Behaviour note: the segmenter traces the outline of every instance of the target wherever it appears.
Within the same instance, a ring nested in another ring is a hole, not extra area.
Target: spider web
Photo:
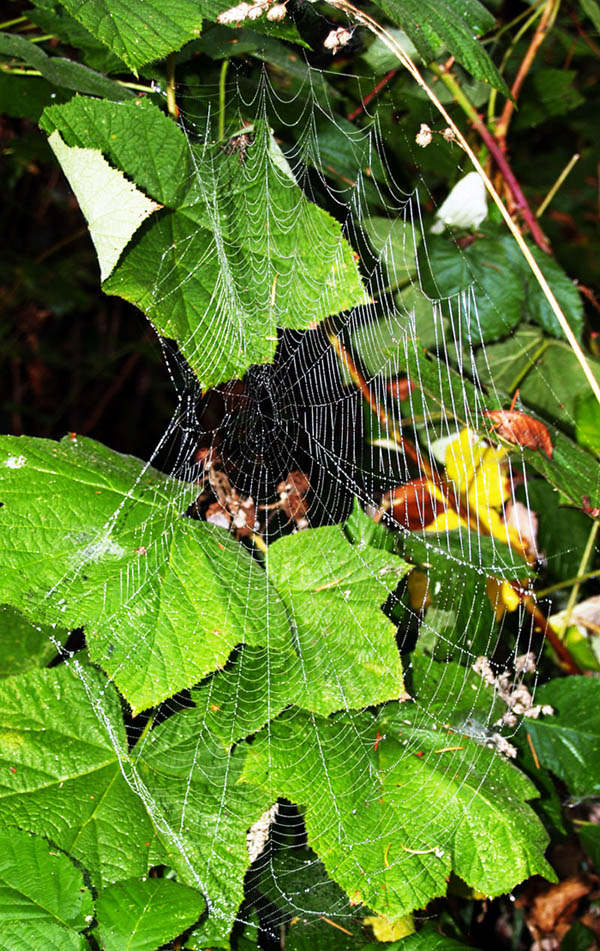
[[[225,936],[236,922],[276,933],[280,925],[300,917],[310,937],[327,918],[351,930],[359,916],[425,907],[428,897],[443,893],[449,858],[483,787],[507,779],[505,753],[517,734],[521,710],[514,701],[543,644],[522,601],[511,615],[502,612],[503,583],[527,590],[536,553],[521,526],[507,528],[507,508],[528,506],[528,469],[521,452],[501,450],[487,438],[486,409],[507,406],[481,338],[480,308],[493,308],[501,325],[503,308],[475,283],[451,298],[433,297],[427,275],[433,202],[417,144],[405,141],[410,164],[402,176],[385,146],[391,106],[371,104],[362,128],[339,117],[335,74],[304,66],[291,80],[264,67],[258,86],[249,70],[228,71],[226,141],[216,146],[215,84],[179,85],[180,125],[189,148],[192,228],[171,243],[156,272],[144,306],[150,317],[171,307],[176,315],[181,295],[213,268],[218,273],[188,334],[162,344],[178,402],[170,426],[148,464],[123,463],[118,501],[93,538],[74,540],[71,568],[45,596],[46,605],[82,603],[81,580],[104,587],[103,612],[88,627],[90,654],[135,708],[128,720],[129,748],[124,747],[109,686],[84,657],[66,655],[120,761],[122,774],[147,811],[155,831],[147,862],[172,868],[208,900],[208,919],[186,947],[203,947]],[[365,289],[362,300],[340,307],[351,248]],[[471,170],[458,145],[435,141],[460,176]],[[339,225],[326,244],[312,207],[324,208]],[[122,557],[125,536],[138,555],[113,578],[103,573]],[[473,846],[485,867],[486,827],[474,821]],[[197,236],[204,228],[215,234],[204,256],[194,260]],[[266,362],[247,358],[249,333]],[[353,169],[336,168],[341,141]],[[247,372],[222,374],[247,360]],[[257,234],[265,250],[252,254]],[[436,122],[423,104],[423,121]]]

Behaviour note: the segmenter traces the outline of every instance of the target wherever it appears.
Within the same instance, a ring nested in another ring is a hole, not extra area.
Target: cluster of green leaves
[[[371,949],[361,924],[368,911],[393,923],[447,894],[449,879],[489,897],[502,895],[533,875],[555,877],[544,851],[561,824],[551,772],[572,797],[595,798],[600,757],[599,684],[592,678],[555,679],[538,694],[557,714],[528,723],[515,766],[486,746],[493,696],[464,662],[462,647],[495,624],[485,591],[487,576],[521,580],[530,570],[506,545],[470,534],[408,538],[402,550],[357,507],[346,525],[313,528],[275,541],[263,562],[224,530],[186,516],[198,488],[90,440],[3,437],[0,447],[0,642],[4,646],[0,692],[0,819],[0,949],[155,949],[183,934],[187,949],[256,947],[256,919],[243,935],[231,931],[247,897],[248,831],[278,799],[295,804],[303,817],[307,844],[283,849],[258,874],[260,891],[288,922],[299,905],[306,919],[289,927],[288,948]],[[272,361],[280,327],[300,331],[366,301],[359,263],[335,216],[304,195],[268,122],[256,122],[243,162],[213,128],[205,143],[186,137],[159,95],[177,61],[182,81],[206,98],[192,66],[195,55],[205,57],[216,91],[220,60],[243,56],[253,90],[264,62],[294,95],[281,110],[305,109],[306,97],[320,94],[293,44],[311,45],[299,22],[253,21],[251,29],[215,25],[227,1],[35,0],[28,20],[57,39],[59,53],[16,32],[0,32],[0,106],[7,114],[37,119],[83,210],[97,251],[103,289],[142,308],[159,334],[174,341],[203,388],[243,375],[250,365]],[[567,509],[565,531],[552,526],[561,513],[552,486],[577,509],[600,507],[597,416],[557,322],[511,241],[494,221],[460,251],[449,233],[428,242],[428,255],[410,225],[383,218],[375,185],[365,182],[366,232],[373,253],[392,248],[388,290],[416,319],[415,347],[399,351],[398,329],[388,317],[353,342],[370,373],[401,369],[419,382],[410,413],[452,412],[458,429],[481,416],[520,383],[523,400],[549,427],[554,455],[524,450],[525,462],[541,475],[529,488],[535,507],[553,512],[541,525],[554,583],[577,574],[589,532],[587,515]],[[506,93],[504,78],[478,37],[494,27],[496,17],[477,0],[380,0],[375,11],[391,30],[403,30],[425,64],[453,56],[462,67],[461,85],[482,107],[493,88]],[[410,657],[407,683],[395,636],[396,625],[380,609],[414,567],[426,570],[432,590],[454,588],[452,630],[457,654],[441,660],[422,637]],[[371,160],[341,113],[360,98],[360,81],[328,79],[322,91],[340,114],[317,129],[324,167],[342,190]],[[465,378],[463,352],[433,353],[432,309],[426,296],[454,298],[475,289],[478,318],[462,329],[465,343],[474,348],[478,380]],[[534,126],[581,104],[564,93],[574,73],[540,69],[519,121]],[[393,130],[394,99],[382,101],[381,126],[408,162],[425,101],[400,79],[402,135]],[[532,247],[578,338],[586,338],[582,300],[561,266]],[[451,951],[465,946],[429,926],[389,946],[402,951]],[[379,77],[392,67],[379,41],[354,58],[356,78]],[[68,663],[55,645],[77,627],[85,631],[86,649]],[[436,143],[422,155],[447,185],[456,168]],[[599,851],[596,826],[586,826],[580,838],[590,856]],[[152,709],[183,691],[188,697],[155,721]],[[563,554],[566,530],[575,537],[571,559]],[[237,120],[222,113],[229,136],[239,131]],[[369,175],[384,184],[385,170],[374,162]],[[134,744],[146,711],[150,731]],[[594,20],[597,5],[587,0],[581,9]],[[40,75],[20,75],[23,64]]]

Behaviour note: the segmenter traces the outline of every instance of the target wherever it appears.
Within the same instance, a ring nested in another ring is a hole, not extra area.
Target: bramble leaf
[[[78,98],[64,106],[46,109],[41,124],[46,131],[58,130],[68,146],[98,149],[149,197],[165,206],[136,237],[103,287],[106,291],[132,301],[145,311],[159,333],[175,340],[204,388],[243,374],[251,364],[273,361],[279,328],[302,329],[366,300],[358,268],[337,221],[305,197],[266,125],[257,123],[244,155],[228,154],[224,144],[191,145],[177,126],[146,100],[129,105]]]
[[[198,892],[173,880],[148,878],[142,881],[134,879],[114,884],[100,892],[97,900],[96,915],[99,930],[105,951],[154,951],[190,927],[201,916],[206,904]]]
[[[52,849],[47,841],[15,828],[0,830],[0,949],[18,948],[22,951],[39,951],[41,947],[61,951],[82,951],[89,946],[80,933],[93,918],[93,901],[90,892],[84,885],[83,876],[66,855]]]
[[[260,565],[223,529],[182,517],[197,494],[197,486],[168,478],[135,458],[114,453],[92,440],[68,437],[59,443],[22,437],[3,437],[0,441],[0,531],[5,539],[0,560],[0,599],[38,620],[70,627],[85,626],[90,655],[111,676],[135,709],[144,709],[194,683],[225,663],[234,647],[239,643],[261,644],[268,635],[271,647],[286,647],[290,630],[283,606],[271,588]]]
[[[103,675],[91,668],[85,668],[85,683],[72,669],[62,666],[51,670],[35,671],[0,682],[0,768],[3,779],[0,788],[0,821],[3,827],[16,826],[50,838],[58,847],[70,853],[83,864],[97,886],[147,871],[154,831],[141,800],[130,788],[121,772],[126,760],[126,743],[119,698]],[[102,698],[102,709],[111,730],[110,735],[89,700],[86,687]]]

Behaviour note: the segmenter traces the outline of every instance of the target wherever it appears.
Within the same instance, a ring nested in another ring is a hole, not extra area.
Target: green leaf
[[[524,281],[519,251],[511,235],[478,238],[465,249],[460,249],[447,236],[433,237],[428,240],[427,247],[420,256],[423,289],[432,298],[444,299],[461,295],[460,323],[460,331],[465,340],[472,344],[497,340],[506,334],[521,321],[524,296]]]
[[[570,792],[577,796],[597,796],[600,791],[600,681],[591,677],[572,676],[555,680],[536,691],[536,703],[549,704],[555,709],[555,715],[547,715],[537,720],[528,719],[527,729],[531,736],[539,761],[565,782]]]
[[[447,876],[453,869],[467,884],[491,896],[505,892],[532,874],[553,875],[542,854],[546,843],[545,831],[525,801],[537,793],[525,776],[488,749],[466,737],[443,734],[418,705],[389,706],[378,723],[369,716],[341,714],[326,720],[289,709],[271,724],[269,735],[259,734],[247,754],[244,779],[299,804],[304,812],[309,845],[316,851],[330,875],[350,897],[391,918],[425,906],[431,898],[445,893]],[[384,734],[375,753],[376,735]]]
[[[347,897],[335,883],[328,879],[324,867],[314,852],[306,848],[291,848],[286,844],[269,856],[269,862],[262,868],[258,883],[260,891],[282,914],[291,919],[285,942],[286,951],[362,951],[364,946],[362,921],[365,909],[351,906]]]
[[[400,941],[386,944],[386,951],[473,951],[472,946],[467,945],[441,934],[434,923],[427,923],[420,931]],[[360,951],[381,951],[381,943],[365,945]]]
[[[577,822],[576,828],[580,840],[596,871],[600,870],[600,825],[590,822]]]
[[[208,922],[196,933],[198,947],[211,946],[226,939],[244,897],[244,876],[250,864],[246,835],[251,827],[276,800],[267,793],[240,782],[246,744],[232,751],[202,725],[197,709],[190,709],[173,716],[152,730],[139,751],[137,765],[142,779],[152,799],[153,807],[163,819],[159,832],[166,854],[165,862],[177,870],[179,880],[199,890],[210,902]],[[168,827],[178,831],[170,836],[163,830]]]
[[[57,654],[56,640],[66,640],[67,633],[45,625],[33,624],[8,605],[1,605],[0,610],[0,678],[14,675],[33,669],[46,666]]]
[[[526,79],[522,93],[519,99],[519,110],[515,117],[514,128],[522,130],[534,128],[552,117],[562,115],[584,103],[585,99],[573,85],[577,75],[575,70],[543,68],[534,72]],[[542,256],[548,261],[548,256],[541,251]]]
[[[409,936],[403,940],[386,945],[386,951],[468,951],[473,948],[440,933],[437,926],[433,923],[426,923],[424,927],[418,932]],[[381,944],[371,944],[362,949],[362,951],[381,951]]]
[[[98,896],[96,908],[98,927],[105,951],[154,951],[190,927],[204,911],[205,903],[201,895],[193,889],[172,880],[151,878],[142,881],[133,879],[115,884],[103,890]]]
[[[144,220],[162,206],[149,199],[125,178],[122,172],[112,168],[98,150],[67,147],[56,130],[50,135],[48,140],[79,203],[82,212],[87,221],[91,237],[97,252],[102,282],[106,280],[116,265],[122,252]]]
[[[0,442],[0,530],[6,538],[0,558],[0,598],[35,619],[71,627],[84,626],[91,658],[110,675],[136,710],[147,708],[195,683],[224,663],[236,644],[262,644],[268,636],[271,648],[285,648],[290,632],[284,608],[257,561],[225,530],[182,516],[197,494],[197,486],[171,479],[134,458],[117,454],[91,440],[67,438],[60,443],[23,437],[1,437]]]
[[[56,845],[81,861],[96,886],[148,871],[150,848],[154,833],[140,797],[131,790],[123,775],[122,768],[127,770],[127,748],[118,695],[101,674],[88,666],[80,677],[70,668],[63,666],[54,669],[32,672],[0,682],[0,768],[3,779],[0,788],[0,821],[3,826],[18,825],[35,833],[48,836]],[[102,702],[102,710],[111,729],[110,735],[90,702],[86,687]]]
[[[50,57],[36,44],[14,34],[0,33],[0,54],[20,59],[40,72],[46,80],[56,86],[121,102],[134,96],[133,92],[103,75],[75,61],[59,57]]]
[[[34,8],[28,11],[27,15],[29,20],[39,26],[43,33],[55,36],[77,49],[82,55],[83,60],[92,68],[107,73],[113,72],[122,73],[126,71],[126,67],[123,61],[113,53],[68,13],[58,0],[32,0]]]
[[[597,0],[580,0],[580,4],[585,14],[589,17],[597,31],[600,32],[600,4],[598,4]]]
[[[459,294],[462,298],[461,326],[468,342],[474,343],[494,341],[505,335],[521,321],[525,319],[537,324],[557,338],[563,338],[564,334],[551,308],[513,238],[502,226],[487,223],[483,237],[479,237],[464,249],[460,249],[446,236],[429,239],[427,251],[420,254],[424,289],[432,298],[449,298]],[[583,306],[578,291],[559,264],[530,242],[530,250],[546,277],[576,337],[580,340],[583,327]]]
[[[594,394],[588,394],[581,393],[577,398],[575,408],[575,416],[577,441],[582,445],[591,449],[596,453],[600,453],[600,405]]]
[[[164,57],[168,54],[179,49],[200,32],[202,24],[202,5],[190,0],[61,0],[64,8],[94,36],[103,43],[134,70],[147,63]]]
[[[286,605],[292,626],[294,646],[300,661],[305,686],[295,703],[323,715],[341,709],[358,708],[403,696],[402,665],[395,639],[395,625],[379,610],[410,567],[397,556],[385,551],[350,545],[339,527],[327,526],[286,536],[268,547],[267,573]]]
[[[357,264],[336,220],[305,198],[277,144],[264,124],[258,124],[244,160],[213,145],[191,146],[181,130],[148,101],[120,105],[78,98],[63,107],[46,109],[41,126],[50,133],[56,127],[68,145],[101,150],[113,166],[122,170],[146,195],[165,206],[141,231],[104,285],[105,291],[125,297],[145,311],[160,334],[174,339],[204,388],[243,374],[252,363],[272,362],[277,342],[277,328],[305,329],[327,316],[349,308],[365,299]]]
[[[39,951],[41,947],[59,951],[81,951],[89,946],[80,933],[93,918],[93,902],[90,892],[84,885],[82,872],[76,868],[66,855],[51,849],[47,841],[20,830],[11,828],[0,830],[0,948],[11,947],[17,928],[22,942],[17,946],[24,951]]]
[[[530,250],[548,282],[576,338],[581,341],[584,323],[584,312],[582,300],[576,285],[567,275],[558,262],[528,241]],[[522,259],[527,281],[527,297],[525,307],[526,318],[544,329],[549,334],[559,339],[564,339],[565,335],[550,305],[529,268]]]
[[[482,45],[475,40],[476,35],[486,32],[494,25],[494,18],[478,0],[377,0],[377,5],[399,26],[406,32],[425,61],[429,62],[446,50],[452,55],[476,78],[488,83],[505,93],[509,93],[505,82]]]
[[[47,106],[70,99],[70,92],[59,89],[40,76],[31,76],[15,75],[3,70],[0,74],[0,114],[20,118],[26,117],[37,123],[41,114]]]

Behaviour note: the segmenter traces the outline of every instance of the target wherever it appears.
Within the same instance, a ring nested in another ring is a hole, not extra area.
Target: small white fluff
[[[266,15],[267,20],[274,22],[278,22],[284,19],[286,15],[286,6],[283,4],[276,4],[269,9]]]
[[[436,213],[436,221],[431,228],[432,233],[441,234],[447,226],[462,228],[477,228],[485,218],[487,214],[487,199],[485,186],[483,180],[477,171],[469,173],[456,184]]]

